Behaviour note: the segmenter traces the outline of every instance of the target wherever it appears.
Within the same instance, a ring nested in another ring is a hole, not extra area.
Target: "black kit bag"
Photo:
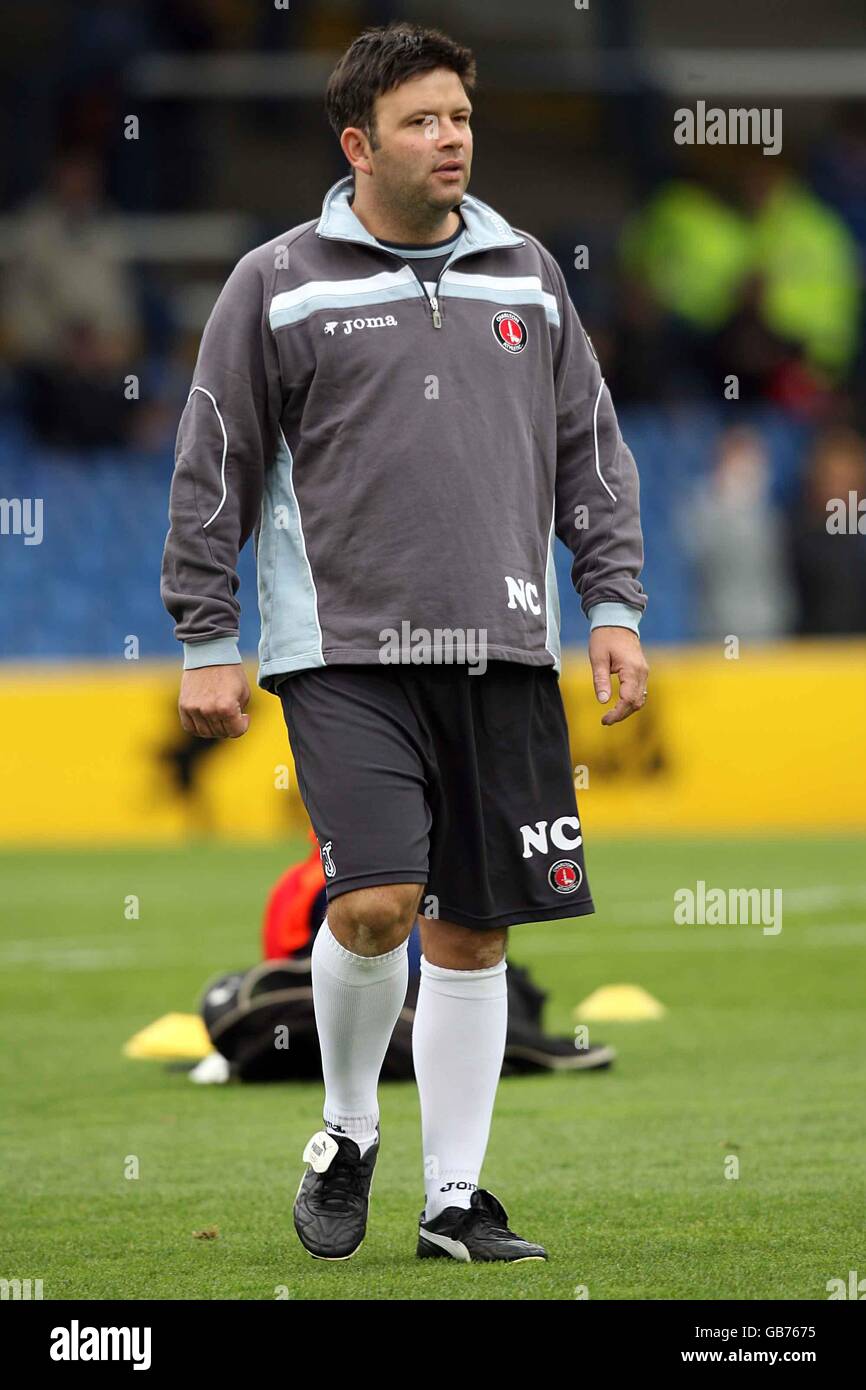
[[[321,1060],[315,1022],[310,961],[308,957],[265,961],[245,971],[227,973],[214,980],[206,987],[201,1001],[200,1012],[213,1045],[229,1062],[233,1079],[257,1081],[321,1078]]]
[[[208,984],[201,1001],[201,1013],[213,1045],[229,1061],[232,1077],[243,1081],[322,1080],[321,1057],[314,1015],[310,955],[288,959],[265,961],[246,971],[225,974]],[[572,1039],[544,1035],[541,1026],[543,1008],[547,995],[532,981],[526,968],[509,962],[506,977],[508,996],[508,1022],[502,1076],[565,1070],[586,1070],[608,1067],[615,1054],[611,1048],[598,1044],[578,1051]],[[398,1018],[381,1070],[381,1080],[413,1080],[412,1028],[421,978],[411,975],[404,1005]]]

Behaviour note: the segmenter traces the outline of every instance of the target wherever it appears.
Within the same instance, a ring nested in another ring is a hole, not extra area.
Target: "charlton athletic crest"
[[[491,326],[495,337],[502,348],[511,353],[519,353],[525,348],[527,340],[527,328],[520,315],[510,309],[498,313],[493,317]]]
[[[548,876],[549,883],[554,890],[562,894],[568,894],[577,890],[580,886],[583,876],[581,868],[576,862],[569,859],[561,859],[551,866]]]

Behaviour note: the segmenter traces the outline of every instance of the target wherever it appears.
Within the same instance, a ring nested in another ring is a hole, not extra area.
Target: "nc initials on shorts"
[[[563,850],[573,849],[582,844],[582,837],[580,833],[573,835],[566,834],[566,828],[571,827],[577,833],[580,828],[578,816],[561,816],[551,824],[548,838],[548,821],[538,821],[535,826],[525,825],[519,827],[523,842],[523,859],[530,858],[536,850],[543,854],[549,853],[548,839],[553,846]]]

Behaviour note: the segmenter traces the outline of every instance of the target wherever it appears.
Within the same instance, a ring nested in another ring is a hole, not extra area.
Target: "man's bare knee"
[[[469,929],[443,920],[429,920],[422,917],[420,921],[423,955],[428,962],[447,968],[461,970],[474,970],[488,968],[497,964],[503,959],[506,951],[508,932],[506,928],[481,931]]]
[[[357,889],[340,895],[329,903],[327,915],[329,928],[341,945],[356,954],[367,956],[380,955],[399,946],[409,936],[415,921],[423,885],[412,883],[396,883]]]

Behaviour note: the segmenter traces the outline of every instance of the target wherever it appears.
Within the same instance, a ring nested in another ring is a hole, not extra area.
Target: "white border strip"
[[[319,652],[324,666],[323,643],[323,634],[319,614],[319,597],[307,551],[299,499],[294,484],[294,458],[286,440],[281,423],[278,427],[281,438],[289,460],[289,479],[291,494],[295,504],[298,525],[298,529],[304,560],[306,564],[313,597],[313,612],[319,639]]]
[[[597,426],[597,415],[602,392],[605,385],[605,381],[602,377],[596,400],[593,415],[593,429],[595,460],[595,468],[600,481],[614,502],[616,502],[617,498],[603,478],[600,467]]]
[[[226,500],[227,492],[225,477],[225,472],[228,442],[226,429],[215,399],[211,392],[201,386],[194,386],[189,394],[188,402],[195,391],[201,391],[211,401],[219,422],[223,437],[223,448],[221,466],[222,497],[217,508],[211,517],[203,525],[204,530],[216,519]]]
[[[414,273],[407,265],[398,270],[378,272],[369,276],[327,281],[319,280],[308,281],[293,290],[284,291],[272,297],[269,307],[270,318],[281,312],[302,310],[309,301],[324,298],[335,298],[339,304],[345,303],[351,305],[360,302],[365,298],[374,298],[378,292],[400,286],[417,283]]]
[[[559,319],[557,302],[554,294],[544,291],[539,276],[496,276],[456,271],[447,266],[442,275],[442,285],[449,284],[455,287],[461,287],[504,292],[516,302],[527,302],[522,296],[521,292],[530,291],[529,302],[537,302],[543,305],[547,313],[555,315],[558,324]]]

